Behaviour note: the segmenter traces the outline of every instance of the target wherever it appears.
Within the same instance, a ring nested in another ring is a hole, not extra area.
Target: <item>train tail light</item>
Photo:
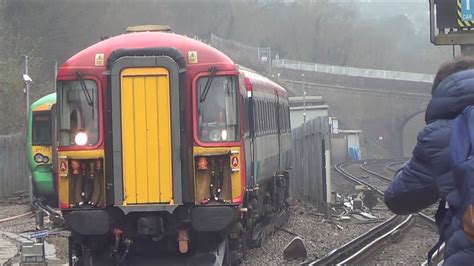
[[[207,170],[208,168],[208,159],[205,157],[199,157],[197,161],[197,169],[200,170]]]

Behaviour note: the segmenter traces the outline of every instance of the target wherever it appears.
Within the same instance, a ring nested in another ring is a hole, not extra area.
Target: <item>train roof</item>
[[[105,68],[107,60],[113,51],[120,49],[135,49],[146,48],[173,47],[180,51],[189,66],[216,64],[227,64],[233,67],[236,66],[230,58],[220,51],[202,42],[179,34],[164,32],[134,32],[116,36],[99,42],[79,52],[66,61],[61,68],[76,67],[90,67]],[[196,52],[197,56],[197,63],[189,63],[190,51]],[[96,59],[96,55],[104,55],[101,59],[102,64],[97,64]]]
[[[50,110],[52,105],[56,103],[56,93],[52,93],[42,97],[31,104],[31,107],[30,107],[32,111],[46,111]]]
[[[239,65],[239,69],[245,76],[245,77],[249,79],[254,89],[254,93],[256,91],[263,91],[268,93],[269,92],[273,94],[274,91],[278,93],[278,95],[282,96],[286,98],[288,97],[288,94],[285,88],[284,88],[278,84],[264,76],[263,76],[252,70],[243,66]]]

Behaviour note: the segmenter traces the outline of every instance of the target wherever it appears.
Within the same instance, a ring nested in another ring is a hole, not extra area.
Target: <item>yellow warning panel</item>
[[[124,204],[172,203],[172,158],[171,137],[169,73],[167,69],[159,67],[152,68],[128,68],[122,71],[121,76],[122,155],[123,165]]]

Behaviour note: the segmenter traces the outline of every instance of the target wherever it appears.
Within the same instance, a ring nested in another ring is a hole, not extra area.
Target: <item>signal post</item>
[[[430,34],[431,42],[436,45],[460,45],[462,55],[474,57],[474,0],[430,0]]]

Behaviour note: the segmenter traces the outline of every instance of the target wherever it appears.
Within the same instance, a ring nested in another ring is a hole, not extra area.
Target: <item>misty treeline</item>
[[[449,49],[434,48],[429,42],[429,32],[419,30],[416,24],[403,15],[374,19],[364,18],[356,4],[319,1],[226,1],[222,0],[208,1],[134,1],[116,0],[112,1],[6,0],[0,0],[0,135],[22,131],[25,123],[25,100],[21,75],[23,71],[23,54],[30,57],[30,75],[33,79],[31,90],[31,102],[54,90],[53,72],[55,60],[60,65],[68,58],[85,47],[97,42],[104,36],[112,36],[124,33],[127,26],[145,24],[169,24],[175,33],[196,36],[205,41],[210,39],[211,32],[223,38],[255,46],[269,47],[282,58],[336,65],[429,73],[433,72],[442,60],[450,57]]]

